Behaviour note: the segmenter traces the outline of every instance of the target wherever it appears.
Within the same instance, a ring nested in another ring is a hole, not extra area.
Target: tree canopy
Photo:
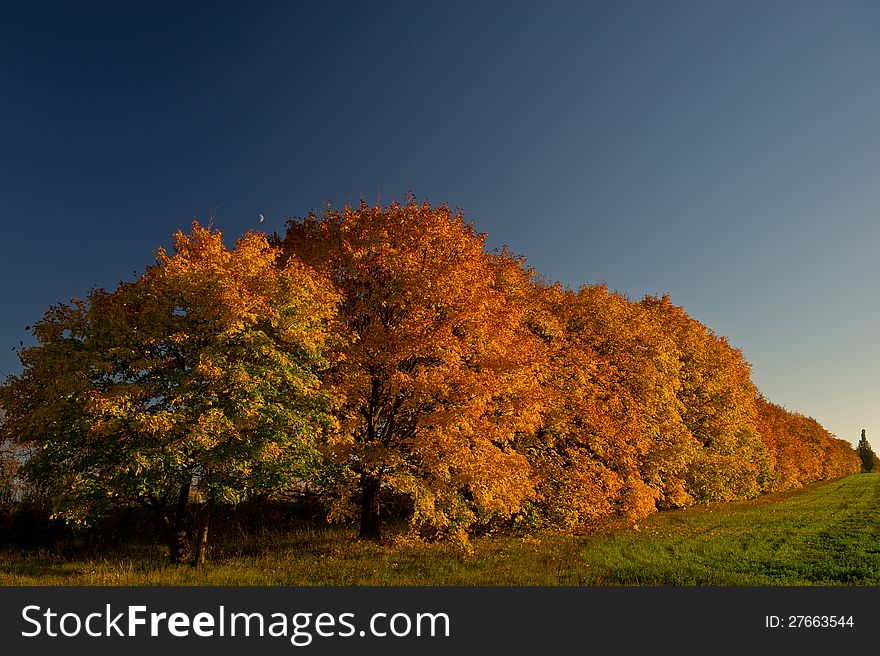
[[[190,502],[233,504],[249,496],[283,494],[306,489],[322,495],[332,519],[357,521],[362,538],[381,539],[381,499],[393,494],[409,500],[411,527],[418,535],[467,542],[469,532],[504,523],[570,529],[610,517],[641,518],[660,509],[753,497],[859,471],[859,458],[852,446],[830,434],[815,420],[774,405],[757,392],[744,354],[665,296],[633,300],[600,284],[574,290],[546,281],[505,248],[493,251],[462,213],[407,197],[404,202],[326,210],[289,222],[284,236],[248,232],[227,249],[220,233],[194,223],[190,233],[177,232],[173,252],[158,251],[156,264],[132,281],[51,307],[33,329],[37,344],[20,352],[23,370],[0,385],[1,443],[27,449],[25,475],[51,496],[56,516],[84,523],[117,504],[136,503],[151,509],[162,524],[172,561],[183,557]],[[7,479],[20,461],[4,458]]]
[[[204,498],[233,503],[254,492],[283,490],[319,479],[326,467],[319,448],[319,436],[331,428],[330,398],[319,389],[318,372],[328,365],[328,326],[335,312],[336,296],[325,282],[293,258],[278,266],[279,250],[270,247],[264,234],[247,233],[229,250],[218,233],[194,224],[191,234],[176,233],[173,254],[159,248],[157,262],[135,281],[121,283],[114,291],[92,290],[86,298],[52,307],[33,328],[38,344],[21,352],[23,372],[6,380],[0,399],[7,414],[2,433],[36,449],[27,466],[31,476],[51,491],[57,516],[84,523],[114,504],[131,500],[149,507],[163,520],[170,542],[173,561],[179,557],[177,540],[191,488]]]
[[[432,532],[456,535],[482,517],[516,511],[533,487],[527,460],[510,447],[516,432],[532,429],[538,417],[534,393],[540,343],[524,327],[524,308],[511,296],[528,285],[528,275],[518,261],[503,253],[491,256],[484,252],[484,236],[445,206],[435,207],[410,199],[404,204],[331,210],[289,223],[283,242],[284,250],[329,278],[340,292],[339,323],[341,350],[337,365],[328,373],[327,385],[344,399],[338,411],[337,459],[349,466],[351,485],[361,488],[361,535],[379,537],[379,492],[383,485],[414,496],[415,523]]]

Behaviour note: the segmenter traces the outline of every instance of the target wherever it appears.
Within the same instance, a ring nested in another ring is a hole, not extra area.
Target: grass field
[[[246,536],[232,544],[216,545],[211,555],[214,561],[198,572],[187,566],[167,566],[160,545],[121,545],[99,556],[64,558],[59,553],[2,551],[0,555],[0,584],[15,585],[565,585],[880,585],[880,474],[861,474],[755,500],[659,513],[633,526],[609,526],[586,535],[495,536],[474,540],[474,553],[468,557],[448,544],[377,545],[356,541],[352,529],[335,527],[311,528]]]

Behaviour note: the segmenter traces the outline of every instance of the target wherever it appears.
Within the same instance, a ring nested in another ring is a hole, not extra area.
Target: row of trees
[[[284,236],[248,232],[229,250],[218,233],[194,224],[191,234],[177,233],[173,254],[160,249],[156,264],[135,280],[50,309],[33,328],[38,344],[21,352],[22,375],[9,377],[0,390],[3,439],[27,449],[26,477],[51,495],[56,515],[83,524],[115,505],[137,503],[151,510],[164,533],[172,562],[182,558],[191,503],[202,505],[198,560],[203,557],[212,505],[306,489],[327,501],[330,519],[358,521],[362,537],[380,539],[380,496],[390,490],[412,500],[412,529],[427,537],[466,540],[470,530],[500,522],[569,528],[612,516],[643,517],[659,509],[742,498],[859,471],[859,458],[849,444],[830,435],[816,422],[769,403],[757,393],[742,354],[663,296],[634,301],[598,285],[572,290],[541,280],[523,260],[504,250],[487,253],[484,237],[458,213],[409,198],[403,204],[326,210],[289,223]]]

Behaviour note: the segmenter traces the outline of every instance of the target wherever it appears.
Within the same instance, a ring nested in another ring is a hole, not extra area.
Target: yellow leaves
[[[326,275],[340,291],[339,356],[327,382],[344,397],[339,424],[351,437],[339,436],[335,443],[346,448],[350,464],[356,469],[375,462],[382,463],[387,481],[409,475],[432,491],[433,506],[420,509],[417,521],[438,519],[459,503],[466,488],[470,504],[488,513],[510,513],[532,490],[524,458],[501,451],[517,430],[530,430],[537,422],[537,377],[532,373],[540,364],[539,341],[524,328],[524,307],[511,301],[530,284],[522,265],[506,255],[491,257],[484,252],[485,238],[445,206],[435,208],[408,198],[407,203],[332,210],[289,224],[283,249]],[[455,512],[462,522],[468,513]]]
[[[96,417],[107,418],[129,416],[134,406],[133,389],[125,385],[118,385],[109,389],[104,393],[94,389],[87,390],[81,396],[85,411]]]
[[[141,284],[154,287],[156,297],[174,299],[175,313],[211,330],[220,325],[240,332],[259,322],[263,322],[287,332],[287,337],[294,341],[307,335],[318,346],[314,329],[332,317],[337,299],[331,286],[306,268],[302,263],[292,260],[282,263],[280,249],[271,247],[265,235],[257,232],[246,232],[230,250],[223,243],[221,232],[204,229],[195,221],[191,234],[176,233],[174,253],[159,249],[156,266],[149,269]],[[296,315],[281,312],[280,307],[298,307]]]
[[[202,353],[199,358],[199,362],[196,368],[196,372],[202,376],[208,381],[212,383],[216,383],[224,377],[226,370],[213,358]]]
[[[656,502],[659,496],[657,491],[645,484],[641,479],[636,476],[632,476],[627,479],[621,501],[621,514],[628,519],[634,521],[649,516],[657,511]]]
[[[756,430],[755,389],[750,380],[750,366],[727,341],[691,318],[668,298],[646,298],[638,304],[596,285],[575,292],[545,284],[526,268],[524,261],[504,251],[487,255],[483,236],[446,207],[434,208],[410,198],[383,208],[363,204],[290,223],[284,240],[284,250],[325,274],[339,290],[340,323],[336,326],[344,343],[331,376],[324,381],[346,399],[339,407],[340,432],[334,441],[354,468],[381,463],[388,481],[399,481],[403,474],[421,482],[417,517],[436,525],[457,521],[467,523],[471,512],[510,514],[531,495],[538,480],[536,503],[556,506],[564,524],[616,513],[639,518],[658,508],[691,504],[695,498],[751,496],[770,465]],[[534,440],[517,439],[518,448],[528,444],[529,460],[504,449],[517,436],[541,430]]]
[[[188,435],[188,440],[195,448],[210,450],[223,443],[238,439],[239,435],[236,424],[221,410],[215,408],[199,415],[194,423],[189,426]]]
[[[797,488],[814,481],[846,475],[859,472],[859,463],[855,452],[849,444],[836,438],[826,430],[814,419],[789,411],[757,396],[758,424],[761,439],[767,447],[772,467],[773,478],[767,485],[775,490]]]
[[[247,232],[229,249],[220,232],[193,223],[191,233],[177,232],[171,252],[159,248],[156,262],[139,280],[50,309],[34,329],[40,345],[21,353],[26,373],[0,389],[7,417],[2,430],[44,440],[47,456],[76,459],[86,452],[84,471],[102,459],[88,449],[126,449],[127,476],[139,479],[137,493],[198,469],[232,501],[250,484],[276,490],[298,484],[317,458],[290,461],[309,441],[347,470],[338,486],[343,497],[367,477],[414,499],[414,522],[428,533],[466,542],[468,526],[523,511],[567,528],[617,514],[636,521],[657,509],[716,499],[740,498],[857,470],[854,452],[816,423],[758,399],[744,355],[665,297],[634,302],[600,284],[573,291],[546,283],[508,250],[486,253],[485,238],[457,212],[407,198],[405,202],[326,211],[289,224],[281,249],[257,232]],[[58,435],[69,431],[82,441],[67,449]],[[83,478],[74,483],[83,490],[96,483]],[[340,503],[333,516],[350,516]]]
[[[144,413],[134,416],[131,425],[133,430],[143,433],[163,437],[173,432],[174,429],[179,419],[174,412],[167,412]]]
[[[33,442],[35,468],[46,487],[55,491],[67,517],[103,509],[108,492],[115,499],[160,498],[193,476],[220,499],[237,500],[245,489],[273,492],[311,479],[323,465],[317,444],[330,422],[324,412],[331,404],[318,389],[318,372],[327,365],[328,326],[335,316],[338,297],[326,280],[294,259],[282,262],[280,249],[270,247],[264,234],[247,233],[229,250],[220,233],[194,224],[191,234],[177,233],[173,251],[159,250],[156,264],[133,282],[121,283],[114,291],[92,290],[86,299],[50,309],[37,328],[42,344],[23,352],[24,373],[0,388],[0,401],[8,412],[1,431],[14,431],[15,439]]]

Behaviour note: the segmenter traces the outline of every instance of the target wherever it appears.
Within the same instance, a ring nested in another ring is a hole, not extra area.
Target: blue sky
[[[774,402],[814,417],[839,436],[855,442],[861,429],[880,432],[877,280],[880,269],[880,5],[869,2],[669,2],[473,3],[0,3],[0,188],[2,304],[0,319],[0,374],[20,371],[14,348],[49,305],[134,276],[179,227],[210,216],[231,240],[266,215],[265,230],[282,230],[285,216],[304,214],[324,203],[399,198],[407,192],[462,208],[494,245],[507,244],[541,272],[572,286],[600,281],[633,297],[664,293],[744,351],[759,389]]]

